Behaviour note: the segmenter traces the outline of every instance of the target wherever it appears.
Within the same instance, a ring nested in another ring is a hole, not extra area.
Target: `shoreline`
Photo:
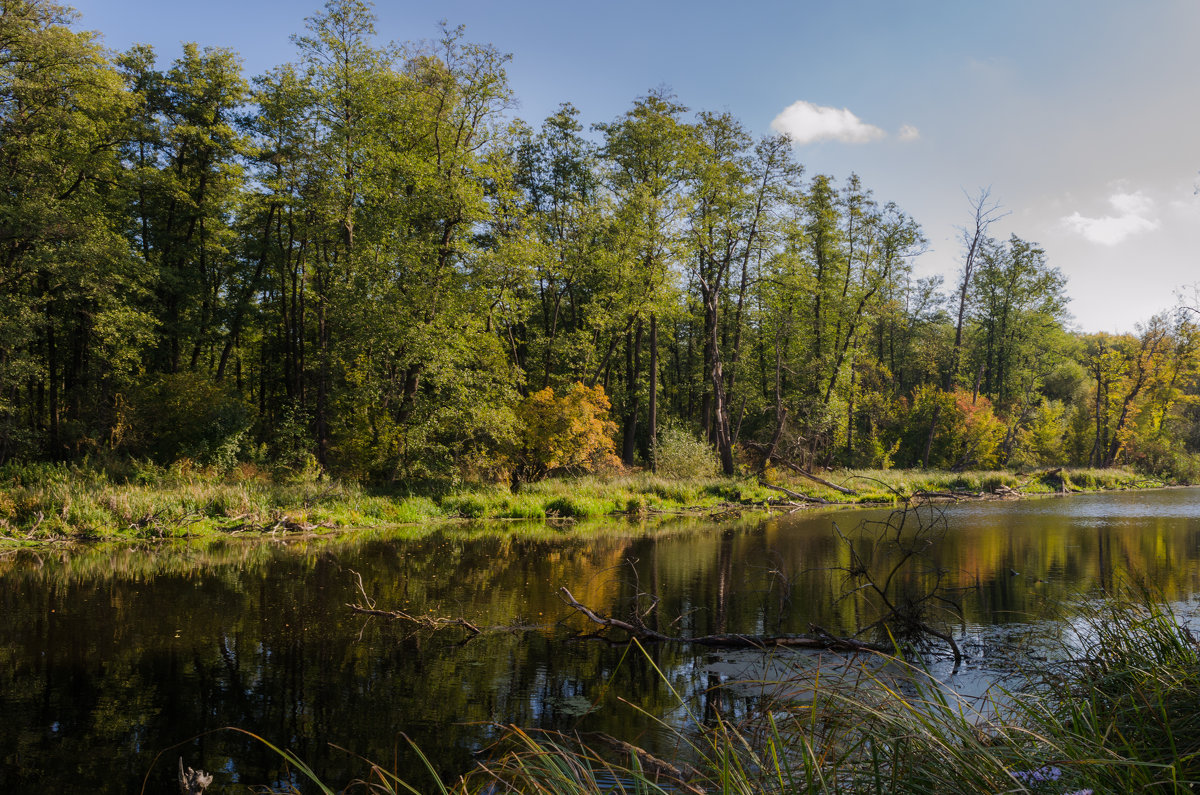
[[[744,513],[792,513],[822,508],[883,508],[914,497],[940,503],[1017,500],[1039,497],[1186,486],[1124,470],[1052,469],[1031,473],[900,470],[824,472],[822,476],[770,474],[770,482],[748,473],[739,477],[662,478],[645,472],[549,479],[524,485],[517,493],[498,485],[451,486],[435,484],[371,487],[328,480],[279,481],[262,477],[242,478],[208,472],[173,473],[164,469],[138,479],[118,479],[101,472],[63,468],[43,468],[0,485],[0,547],[131,542],[208,537],[296,538],[338,532],[481,522],[540,522],[551,528],[585,520],[691,517],[715,520],[740,518]]]

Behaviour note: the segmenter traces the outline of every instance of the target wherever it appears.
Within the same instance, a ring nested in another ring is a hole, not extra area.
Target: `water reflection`
[[[280,782],[288,775],[279,760],[245,735],[213,730],[234,724],[292,749],[333,782],[346,782],[363,770],[358,760],[330,743],[418,772],[404,737],[417,741],[446,776],[463,770],[497,733],[495,722],[600,731],[651,745],[665,741],[655,724],[621,701],[679,720],[739,710],[738,694],[709,687],[762,667],[762,655],[659,646],[643,656],[619,645],[567,639],[581,624],[554,594],[564,583],[585,603],[617,616],[658,599],[646,621],[660,631],[677,634],[802,632],[813,622],[840,633],[865,623],[862,602],[830,598],[848,552],[831,531],[884,513],[794,514],[717,526],[686,520],[659,528],[623,523],[570,529],[452,528],[417,538],[375,532],[288,543],[222,541],[146,548],[96,548],[66,552],[8,552],[0,562],[0,791],[136,792],[150,769],[150,791],[170,792],[175,756],[216,772],[218,784]],[[1200,491],[1179,490],[950,507],[949,531],[935,548],[935,567],[964,592],[962,623],[955,628],[970,656],[955,685],[964,685],[1031,620],[1054,613],[1077,595],[1111,587],[1124,571],[1144,575],[1172,600],[1200,593]],[[354,614],[344,605],[356,599],[356,572],[380,606],[467,617],[479,625],[543,625],[542,631],[493,632],[464,643],[461,634],[420,632]],[[928,566],[910,573],[917,585],[938,575]],[[791,665],[795,659],[779,655],[771,664]],[[692,700],[678,705],[672,690]]]

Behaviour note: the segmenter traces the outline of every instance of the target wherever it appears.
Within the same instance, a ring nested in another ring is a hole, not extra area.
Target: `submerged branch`
[[[356,604],[346,604],[354,612],[362,614],[389,618],[413,624],[426,629],[437,630],[455,626],[460,627],[467,631],[470,636],[481,634],[483,630],[474,624],[460,617],[451,618],[447,617],[414,616],[403,611],[390,611],[371,608]]]
[[[714,647],[760,649],[774,647],[825,649],[838,651],[892,653],[894,648],[834,636],[819,627],[813,626],[813,630],[818,633],[819,637],[719,634],[691,637],[670,636],[643,626],[602,615],[576,600],[565,586],[559,589],[560,596],[567,605],[579,612],[594,623],[607,628],[618,629],[639,640],[663,643],[692,644]]]

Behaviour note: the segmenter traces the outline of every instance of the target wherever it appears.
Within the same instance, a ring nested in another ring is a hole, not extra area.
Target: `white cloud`
[[[904,142],[909,142],[917,140],[920,138],[920,132],[918,128],[912,125],[906,124],[901,126],[898,132],[898,139]]]
[[[1109,202],[1117,214],[1094,218],[1083,216],[1077,211],[1061,220],[1066,228],[1079,234],[1091,242],[1106,246],[1114,246],[1135,235],[1157,229],[1162,224],[1154,215],[1154,201],[1139,190],[1135,193],[1119,192],[1109,196]]]
[[[849,110],[817,105],[806,101],[800,100],[787,107],[772,121],[771,128],[775,131],[789,136],[795,145],[802,145],[821,141],[834,140],[849,143],[865,143],[885,137],[885,131],[873,125],[865,123]]]

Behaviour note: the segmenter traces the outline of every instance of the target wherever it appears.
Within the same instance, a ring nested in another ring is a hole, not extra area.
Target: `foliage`
[[[940,277],[917,278],[912,265],[928,245],[918,223],[856,175],[806,174],[789,140],[755,136],[729,113],[690,109],[666,90],[651,90],[589,136],[579,110],[567,102],[536,127],[513,116],[506,55],[445,25],[432,42],[381,44],[369,2],[332,0],[300,24],[294,62],[248,77],[234,51],[185,43],[178,58],[163,65],[149,46],[111,55],[50,0],[19,0],[0,13],[0,189],[0,461],[72,460],[116,454],[184,456],[228,466],[236,460],[369,482],[491,481],[594,466],[524,437],[514,406],[537,415],[524,396],[581,383],[603,390],[615,427],[604,432],[626,465],[652,461],[682,441],[672,428],[697,428],[731,476],[737,443],[778,444],[775,454],[802,466],[1136,465],[1189,480],[1200,445],[1200,332],[1186,315],[1158,314],[1132,334],[1080,334],[1068,330],[1066,281],[1037,242],[986,234],[1000,206],[981,194],[952,296]],[[224,408],[216,439],[151,443],[131,404],[169,383],[183,390],[172,410],[194,423],[205,387]]]
[[[601,470],[619,466],[612,437],[617,427],[608,417],[610,405],[602,387],[591,387],[577,383],[559,396],[549,387],[529,395],[516,408],[521,446],[516,453],[517,463],[513,478],[517,482],[539,480],[554,472],[581,472]]]
[[[125,442],[128,451],[136,455],[149,455],[161,463],[167,464],[184,459],[223,471],[233,467],[246,440],[253,420],[251,407],[231,388],[193,373],[160,376],[128,399],[129,418],[124,422],[132,428]]]
[[[670,424],[661,431],[654,452],[654,469],[657,474],[664,477],[681,480],[710,477],[717,473],[718,463],[711,446],[696,438],[694,434],[677,424]]]
[[[948,393],[934,387],[924,387],[917,390],[913,397],[913,406],[906,419],[907,424],[903,437],[903,448],[909,462],[918,462],[933,427],[933,455],[928,462],[935,468],[959,470],[974,466],[986,468],[996,465],[998,449],[1004,433],[1003,423],[995,416],[990,400],[983,396],[961,389]]]

